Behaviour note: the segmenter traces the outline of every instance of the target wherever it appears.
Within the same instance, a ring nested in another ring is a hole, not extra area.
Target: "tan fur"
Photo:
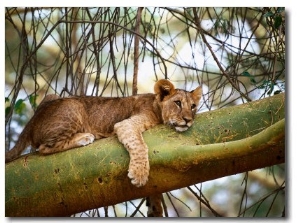
[[[150,170],[148,156],[148,148],[143,139],[142,132],[158,124],[163,123],[173,126],[178,131],[186,131],[193,123],[199,101],[201,97],[202,91],[200,87],[191,92],[175,89],[172,83],[167,80],[161,80],[156,83],[154,88],[155,94],[145,94],[122,98],[108,98],[89,96],[80,97],[60,98],[55,95],[48,95],[42,102],[34,115],[25,127],[13,149],[6,153],[6,162],[10,162],[20,156],[21,152],[29,145],[38,149],[41,154],[49,154],[87,145],[98,139],[116,134],[120,142],[124,145],[128,152],[130,157],[130,162],[128,172],[128,176],[133,184],[137,186],[142,186],[146,184]]]

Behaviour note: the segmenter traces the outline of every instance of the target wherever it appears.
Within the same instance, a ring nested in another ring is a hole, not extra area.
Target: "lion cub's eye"
[[[196,104],[192,104],[191,107],[191,109],[195,109],[196,108]]]
[[[181,109],[181,101],[174,101],[178,107],[179,106]]]

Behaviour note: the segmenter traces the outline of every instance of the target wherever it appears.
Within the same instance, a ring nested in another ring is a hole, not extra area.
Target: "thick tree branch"
[[[284,93],[269,98],[241,105],[203,113],[197,116],[196,121],[192,128],[184,133],[178,133],[165,126],[158,126],[144,133],[144,138],[149,147],[149,153],[151,170],[148,183],[144,187],[138,188],[132,185],[127,176],[127,171],[129,160],[127,152],[115,137],[99,140],[88,146],[48,156],[26,155],[17,160],[6,165],[5,200],[5,216],[66,216],[94,208],[111,205],[125,201],[160,193],[221,177],[285,162],[285,118]]]

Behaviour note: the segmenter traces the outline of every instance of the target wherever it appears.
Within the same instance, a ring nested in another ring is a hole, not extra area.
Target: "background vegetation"
[[[23,127],[31,116],[39,103],[46,94],[55,93],[63,97],[72,95],[126,96],[138,93],[151,92],[155,81],[161,78],[169,78],[179,88],[190,90],[201,84],[204,90],[199,112],[245,103],[274,95],[285,91],[285,8],[131,8],[6,8],[5,21],[5,106],[6,151],[12,147]],[[165,216],[285,216],[285,165],[277,165],[272,167],[202,183],[164,194]],[[73,216],[146,216],[144,199],[125,202],[117,205],[79,213]]]

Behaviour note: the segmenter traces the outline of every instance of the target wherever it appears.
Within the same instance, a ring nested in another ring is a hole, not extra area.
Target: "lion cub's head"
[[[175,89],[173,84],[167,80],[164,79],[157,81],[154,87],[154,91],[156,95],[156,98],[160,105],[162,113],[162,117],[164,122],[164,124],[168,124],[174,127],[179,132],[185,131],[193,124],[195,115],[199,104],[200,99],[202,95],[202,90],[200,86],[194,90],[190,92],[183,90],[179,89]]]

